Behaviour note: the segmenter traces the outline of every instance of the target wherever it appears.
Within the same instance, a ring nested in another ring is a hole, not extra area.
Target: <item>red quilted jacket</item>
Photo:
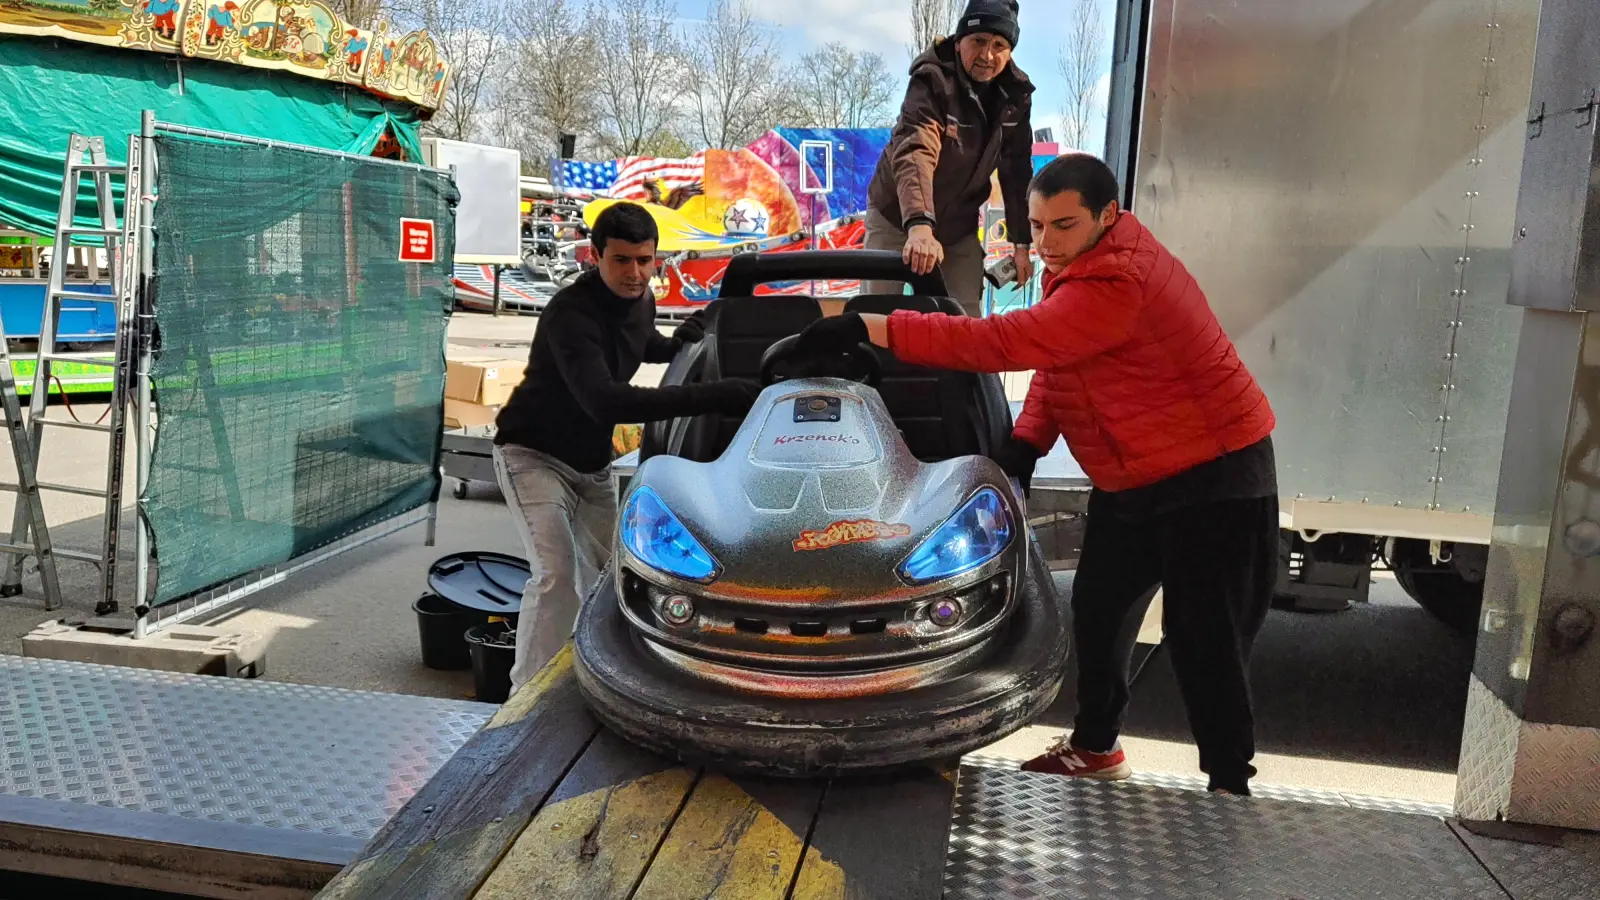
[[[1192,276],[1131,213],[1124,212],[1093,249],[1046,281],[1044,299],[1033,307],[983,319],[899,311],[888,318],[889,350],[908,363],[983,372],[1036,370],[1013,434],[1045,452],[1060,434],[1096,488],[1114,492],[1145,486],[1262,440],[1270,434],[1276,421],[1265,395],[1238,356]]]

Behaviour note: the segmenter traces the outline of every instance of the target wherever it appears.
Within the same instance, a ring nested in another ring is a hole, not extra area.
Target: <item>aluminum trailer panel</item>
[[[1521,312],[1505,305],[1538,10],[1537,0],[1153,0],[1134,193],[1134,210],[1192,271],[1279,414],[1276,441],[1286,525],[1293,528],[1488,542]]]

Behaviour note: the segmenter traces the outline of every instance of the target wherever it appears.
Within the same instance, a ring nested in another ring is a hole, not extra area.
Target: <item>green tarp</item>
[[[448,174],[362,158],[176,136],[158,136],[154,311],[157,349],[151,374],[156,411],[155,445],[140,509],[152,535],[157,575],[154,605],[173,601],[266,566],[282,563],[431,502],[438,492],[446,324],[454,297],[450,280],[457,192]],[[432,262],[402,262],[402,239],[417,222],[432,222],[436,241]]]
[[[106,138],[110,161],[124,164],[128,136],[139,131],[141,111],[151,109],[160,121],[363,154],[371,152],[388,127],[412,161],[422,160],[416,109],[403,103],[387,101],[357,89],[290,74],[142,51],[119,50],[54,39],[0,35],[0,225],[42,234],[54,234],[68,137],[71,132]],[[85,202],[77,211],[83,225],[94,223],[94,208]]]

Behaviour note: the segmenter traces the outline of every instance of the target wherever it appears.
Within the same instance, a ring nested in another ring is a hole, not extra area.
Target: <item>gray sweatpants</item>
[[[981,318],[984,293],[984,249],[975,232],[971,237],[944,245],[944,259],[941,270],[951,297],[957,301],[969,316]],[[876,209],[868,208],[865,219],[866,230],[865,249],[903,251],[907,238],[906,232]],[[877,294],[902,292],[902,285],[896,282],[883,282],[871,281],[863,284],[863,292]]]
[[[545,453],[514,445],[496,445],[492,451],[499,485],[520,533],[532,572],[524,590],[517,630],[514,663],[510,674],[513,692],[532,678],[561,648],[571,636],[582,601],[609,560],[617,503],[609,469],[596,473],[581,473]]]

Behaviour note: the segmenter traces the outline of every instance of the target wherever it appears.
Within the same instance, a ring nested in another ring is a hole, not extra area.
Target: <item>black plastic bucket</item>
[[[511,686],[510,673],[515,659],[514,626],[503,621],[472,626],[465,632],[465,643],[469,649],[471,667],[473,671],[477,701],[500,704],[507,700]]]
[[[430,592],[422,594],[412,605],[417,621],[422,661],[427,668],[438,670],[464,670],[472,667],[472,659],[469,646],[464,639],[465,632],[474,626],[486,624],[489,617],[487,613],[462,606]]]

